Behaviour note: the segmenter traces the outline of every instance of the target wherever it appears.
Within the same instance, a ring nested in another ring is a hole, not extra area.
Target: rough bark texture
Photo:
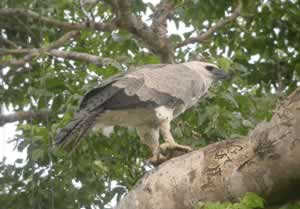
[[[274,115],[270,122],[261,122],[248,136],[243,139],[237,140],[230,140],[212,144],[204,148],[185,155],[170,160],[164,163],[153,171],[145,175],[131,192],[121,200],[116,209],[193,209],[198,202],[213,201],[222,201],[229,200],[234,201],[243,196],[247,192],[255,192],[265,198],[268,204],[275,204],[286,200],[291,197],[300,193],[300,87],[290,96],[274,111]]]

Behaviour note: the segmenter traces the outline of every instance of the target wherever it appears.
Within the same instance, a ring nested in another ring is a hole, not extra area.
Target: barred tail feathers
[[[71,144],[74,149],[84,137],[87,133],[88,130],[93,127],[96,121],[96,119],[99,114],[95,113],[96,112],[89,113],[85,111],[81,111],[77,113],[76,113],[73,118],[67,126],[60,130],[55,139],[55,145],[57,146],[66,147]]]

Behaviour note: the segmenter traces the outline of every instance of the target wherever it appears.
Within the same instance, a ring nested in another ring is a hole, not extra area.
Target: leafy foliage
[[[221,203],[219,202],[215,202],[199,203],[197,207],[197,209],[252,209],[265,208],[265,202],[263,198],[254,193],[249,192],[245,194],[245,196],[237,203],[225,202]],[[295,203],[290,203],[281,207],[278,208],[280,209],[299,209],[300,207],[300,203],[298,202],[293,202]]]
[[[253,209],[264,208],[264,200],[260,197],[254,193],[246,193],[244,197],[241,199],[239,203],[231,203],[227,202],[223,203],[215,203],[217,202],[206,203],[203,205],[201,205],[197,208],[200,209],[242,209]]]
[[[129,32],[122,30],[110,32],[81,31],[80,38],[61,48],[67,51],[77,51],[111,58],[117,61],[108,65],[98,66],[82,62],[61,59],[45,55],[34,60],[31,67],[21,71],[15,68],[1,68],[0,91],[0,106],[12,107],[14,111],[51,109],[51,114],[47,120],[29,120],[18,124],[18,133],[13,140],[19,152],[24,150],[28,153],[26,159],[19,159],[11,166],[4,161],[0,163],[0,197],[1,207],[17,209],[26,208],[105,208],[123,196],[149,168],[144,162],[149,155],[149,150],[139,142],[136,132],[119,128],[108,138],[97,132],[91,132],[77,150],[70,154],[62,150],[54,150],[50,149],[56,131],[70,120],[82,95],[89,89],[98,84],[105,78],[136,65],[159,63],[159,57],[145,49],[144,45]],[[187,61],[192,54],[199,54],[228,71],[234,71],[235,77],[231,80],[217,85],[211,89],[209,95],[198,105],[178,118],[173,124],[173,132],[178,142],[198,148],[216,141],[243,136],[260,121],[270,119],[276,101],[296,88],[300,76],[299,49],[299,34],[300,5],[298,0],[272,1],[253,0],[243,2],[242,17],[214,33],[209,40],[177,49],[175,56],[178,62]],[[174,45],[183,40],[205,31],[221,18],[232,11],[237,2],[233,0],[227,1],[208,0],[210,1],[189,0],[176,2],[176,9],[170,20],[178,29],[182,23],[192,28],[183,34],[179,31],[170,35]],[[5,37],[23,48],[38,48],[44,46],[57,39],[63,34],[62,30],[31,19],[10,16],[0,18],[1,38]],[[23,0],[1,0],[0,8],[21,8],[30,9],[42,15],[52,16],[59,20],[71,22],[80,22],[85,19],[78,1],[62,0],[45,0],[41,1]],[[94,16],[110,21],[114,17],[109,6],[101,1],[94,9]],[[151,11],[152,3],[145,3],[140,0],[133,0],[134,13],[145,17],[147,9]],[[249,194],[239,204],[249,208],[260,207],[263,202],[253,194]],[[9,55],[0,57],[0,63],[14,59]],[[0,40],[0,49],[6,44]]]
[[[299,209],[300,207],[300,202],[296,202],[294,203],[290,203],[282,207],[279,208],[281,209]]]

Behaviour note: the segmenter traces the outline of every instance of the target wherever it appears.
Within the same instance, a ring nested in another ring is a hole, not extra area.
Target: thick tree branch
[[[152,23],[151,27],[152,27],[154,32],[158,32],[159,34],[162,38],[166,38],[167,32],[167,19],[169,15],[173,12],[174,12],[175,7],[175,3],[174,1],[166,0],[162,0],[156,7],[154,12],[152,16]]]
[[[160,56],[162,62],[173,63],[174,61],[173,55],[173,51],[169,43],[166,38],[165,40],[161,39],[160,35],[154,32],[151,27],[147,26],[142,20],[141,18],[133,14],[131,10],[131,5],[130,0],[116,0],[111,3],[112,6],[117,15],[117,20],[116,22],[117,26],[128,31],[140,39],[145,43],[146,47],[150,49],[156,55]]]
[[[300,87],[293,94],[286,99],[276,110],[270,122],[263,122],[256,127],[249,135],[239,140],[229,140],[215,143],[198,150],[170,160],[162,164],[158,168],[144,176],[134,188],[119,204],[115,209],[150,209],[154,208],[173,209],[190,209],[195,208],[196,203],[210,201],[235,201],[244,196],[246,192],[255,192],[264,198],[269,205],[276,204],[287,201],[291,198],[295,197],[299,197],[300,191],[300,169]]]
[[[162,0],[156,7],[154,12],[152,16],[152,23],[151,27],[154,33],[158,35],[159,37],[158,41],[160,46],[169,48],[170,52],[172,50],[169,45],[170,45],[169,42],[167,35],[168,30],[167,29],[167,19],[172,12],[174,12],[175,6],[175,1],[166,0]]]
[[[235,9],[233,13],[229,16],[225,18],[220,20],[213,26],[206,31],[207,32],[202,33],[195,37],[191,37],[178,44],[177,44],[175,48],[179,48],[189,44],[198,43],[200,43],[206,40],[212,36],[214,32],[218,31],[219,29],[223,27],[227,24],[233,21],[238,17],[240,16],[241,10],[241,3],[239,3],[237,7]]]
[[[18,48],[12,49],[0,48],[0,56],[9,55],[17,55],[26,54],[38,51],[38,49],[30,49]]]
[[[2,42],[7,45],[11,47],[16,48],[18,47],[16,43],[14,43],[14,42],[2,37],[1,35],[0,37],[0,44]]]
[[[52,49],[57,48],[63,45],[69,41],[74,37],[80,34],[79,31],[70,31],[57,40],[51,43],[47,46],[43,48],[41,48],[37,50],[36,49],[30,50],[28,54],[23,57],[19,59],[14,60],[4,63],[3,62],[0,66],[6,66],[19,67],[24,65],[35,58]],[[14,49],[12,50],[6,50],[6,52],[10,51],[12,53],[24,52],[23,48],[18,50],[20,51],[16,51],[19,49]],[[1,49],[3,50],[0,50],[0,54],[3,53],[1,54],[5,53],[5,50]]]
[[[0,9],[0,16],[8,16],[6,17],[13,16],[18,16],[29,17],[35,20],[37,20],[50,25],[61,28],[65,30],[92,30],[105,31],[110,32],[116,29],[116,26],[114,21],[109,22],[105,23],[101,23],[89,21],[84,23],[70,23],[65,21],[61,21],[53,18],[52,17],[42,16],[34,11],[21,9],[13,8],[2,8],[4,9]]]
[[[0,127],[8,123],[19,121],[35,119],[47,119],[49,116],[50,112],[49,110],[45,110],[43,111],[36,112],[30,111],[22,111],[10,114],[4,115],[0,115]]]
[[[166,40],[162,41],[159,35],[157,34],[141,20],[141,18],[131,13],[131,5],[130,1],[126,0],[114,0],[108,2],[112,7],[117,16],[117,20],[105,23],[99,23],[91,21],[88,21],[84,23],[70,23],[65,21],[61,21],[53,18],[52,17],[42,16],[34,11],[14,8],[10,8],[0,9],[0,16],[23,16],[38,20],[46,24],[52,25],[66,30],[89,30],[108,31],[112,31],[118,28],[124,29],[128,31],[144,42],[147,48],[148,48],[156,54],[160,56],[163,62],[173,62],[173,52],[169,44]],[[16,62],[10,64],[15,64],[19,66],[33,58],[30,56],[28,57],[24,57],[24,61]]]

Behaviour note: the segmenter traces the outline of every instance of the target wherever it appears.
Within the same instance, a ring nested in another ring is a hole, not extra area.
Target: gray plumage
[[[163,157],[159,151],[159,131],[166,142],[160,148],[179,148],[185,150],[190,150],[190,148],[176,143],[173,138],[170,131],[170,122],[187,109],[195,105],[200,98],[207,93],[208,89],[214,80],[220,79],[225,77],[225,73],[217,68],[216,66],[208,63],[194,61],[192,62],[177,64],[168,64],[146,65],[115,76],[107,80],[87,93],[82,99],[78,111],[74,116],[73,120],[64,128],[60,132],[56,138],[56,144],[65,146],[71,143],[77,144],[84,136],[90,128],[96,125],[101,127],[118,125],[128,127],[135,127],[143,143],[149,146],[153,153],[152,161],[157,161]]]

